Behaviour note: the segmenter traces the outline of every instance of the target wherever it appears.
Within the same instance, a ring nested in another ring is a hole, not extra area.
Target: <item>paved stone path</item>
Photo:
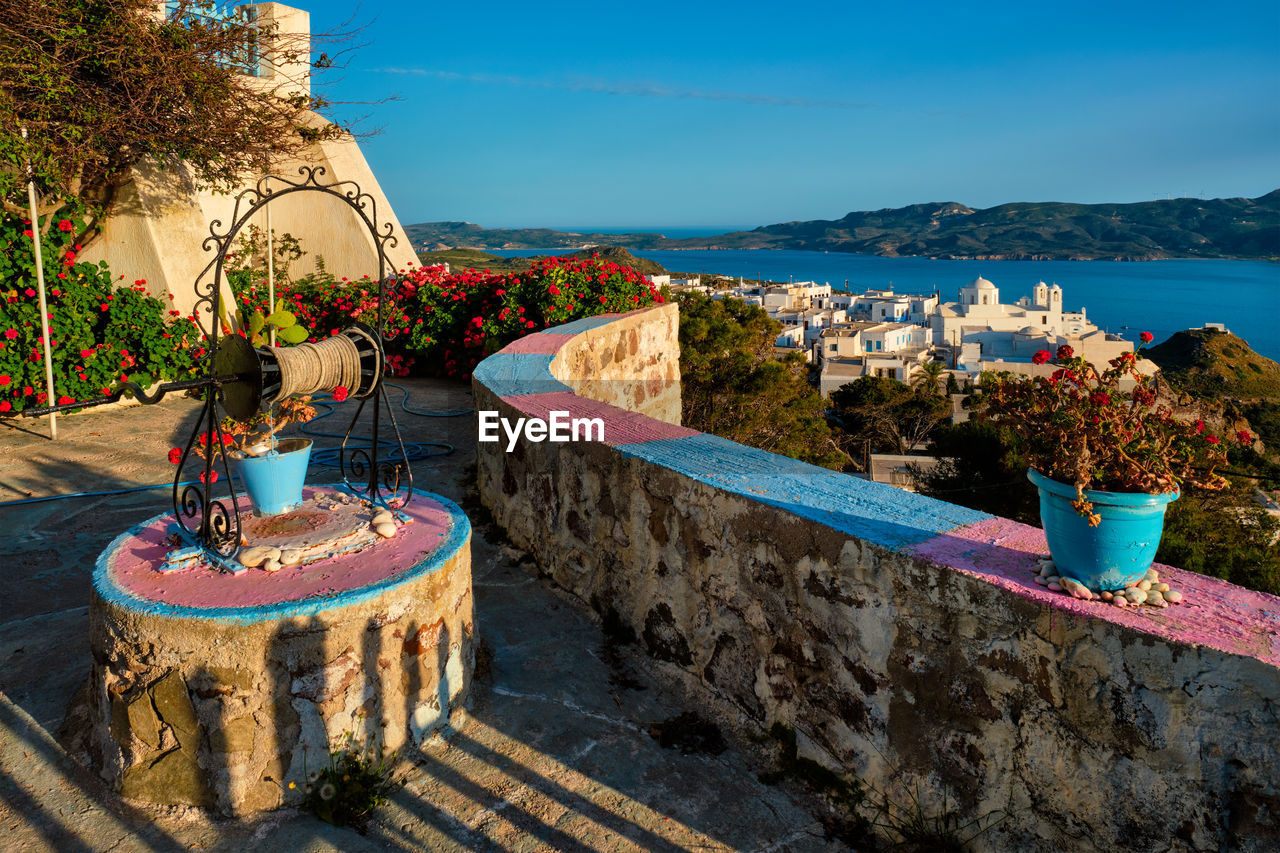
[[[88,581],[95,557],[115,535],[133,523],[170,508],[168,489],[23,504],[4,502],[66,493],[123,489],[172,481],[165,451],[185,438],[197,411],[193,401],[172,398],[157,406],[92,412],[60,419],[58,443],[47,440],[43,422],[0,420],[0,797],[0,848],[6,851],[211,850],[347,851],[404,850],[587,851],[678,850],[821,851],[845,848],[825,838],[812,800],[800,790],[757,782],[762,766],[751,746],[733,746],[719,755],[663,749],[650,735],[650,726],[684,712],[655,664],[632,649],[607,647],[599,622],[578,602],[538,579],[536,569],[485,523],[467,494],[474,458],[474,418],[419,417],[396,411],[408,441],[452,442],[455,452],[414,463],[416,485],[459,501],[473,516],[472,560],[477,623],[484,649],[469,711],[454,718],[454,730],[400,763],[406,783],[360,835],[288,809],[247,821],[215,821],[194,810],[146,808],[121,802],[65,755],[57,739],[66,707],[88,673]],[[421,411],[456,411],[471,406],[466,386],[413,379],[409,405]],[[341,432],[354,409],[349,402],[314,428]],[[336,471],[312,467],[310,481],[338,480]],[[317,447],[337,445],[336,439],[320,438]]]

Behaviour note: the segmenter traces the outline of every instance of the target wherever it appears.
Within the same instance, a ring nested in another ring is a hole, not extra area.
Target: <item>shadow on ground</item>
[[[161,810],[123,803],[67,757],[50,733],[57,731],[68,703],[88,672],[88,585],[95,557],[116,535],[142,519],[171,510],[170,493],[165,488],[119,495],[0,505],[0,521],[8,538],[0,579],[0,813],[6,850],[344,850],[699,850],[826,851],[845,847],[824,837],[812,802],[788,787],[760,783],[757,763],[741,749],[686,754],[659,746],[649,728],[684,711],[645,658],[625,652],[626,678],[618,678],[618,653],[607,652],[602,627],[580,602],[549,586],[521,554],[503,543],[500,533],[476,522],[472,550],[476,624],[483,650],[468,712],[455,715],[451,730],[399,763],[406,783],[361,832],[329,826],[289,808],[244,821],[214,820],[197,810]],[[170,399],[157,406],[84,414],[60,420],[58,442],[0,424],[0,450],[7,462],[0,480],[0,502],[49,494],[129,488],[172,480],[166,450],[188,436],[198,409],[192,400]],[[406,441],[433,455],[414,462],[415,488],[444,495],[466,506],[474,457],[475,417],[431,417],[395,409]],[[469,387],[441,382],[405,379],[409,407],[421,413],[465,412],[471,405]],[[355,409],[342,403],[334,416],[314,424],[313,432],[341,434]],[[336,482],[338,470],[316,466],[309,473],[310,482]],[[338,444],[337,437],[316,435],[317,449]],[[400,393],[391,389],[391,403],[398,408]]]

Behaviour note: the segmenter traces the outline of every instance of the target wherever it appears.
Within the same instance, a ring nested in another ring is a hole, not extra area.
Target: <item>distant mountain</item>
[[[487,229],[468,223],[429,223],[407,227],[415,248],[556,249],[603,245],[645,249],[794,249],[957,259],[1150,260],[1164,258],[1280,259],[1280,189],[1255,199],[1173,199],[1124,204],[1013,203],[977,210],[955,202],[940,202],[849,214],[838,220],[816,220],[782,223],[710,237],[669,239],[657,234],[574,234],[546,229]]]
[[[447,263],[454,269],[462,268],[466,269],[485,270],[496,273],[517,272],[529,269],[533,265],[534,257],[518,257],[510,258],[472,249],[450,249],[437,251],[421,251],[417,254],[424,265]],[[651,275],[660,275],[668,272],[663,266],[654,261],[636,257],[622,247],[597,247],[562,254],[578,257],[585,257],[595,254],[601,258],[633,269],[642,274]]]
[[[510,229],[487,229],[475,224],[464,222],[434,222],[406,226],[405,230],[415,250],[432,252],[460,248],[488,250],[566,249],[578,250],[596,246],[616,246],[634,248],[658,248],[668,240],[661,234],[614,234],[562,232],[544,228]]]

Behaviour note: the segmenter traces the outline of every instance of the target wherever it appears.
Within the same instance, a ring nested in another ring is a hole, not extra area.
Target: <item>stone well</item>
[[[307,775],[327,765],[329,743],[348,731],[373,737],[389,748],[413,746],[448,722],[450,712],[465,700],[474,660],[469,521],[447,498],[418,494],[404,511],[409,519],[392,538],[363,549],[270,573],[255,569],[234,576],[199,567],[164,574],[155,570],[171,547],[164,541],[172,515],[158,516],[120,535],[97,560],[91,605],[92,671],[86,700],[70,714],[78,743],[93,768],[125,797],[153,803],[202,806],[226,814],[246,814],[301,800]],[[306,489],[308,500],[335,489]]]

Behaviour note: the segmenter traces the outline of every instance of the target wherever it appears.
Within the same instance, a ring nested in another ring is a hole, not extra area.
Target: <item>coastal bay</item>
[[[1280,361],[1280,264],[1265,261],[1178,259],[1136,262],[1086,261],[941,260],[922,257],[885,257],[858,254],[791,250],[633,250],[634,255],[655,261],[670,270],[699,275],[723,275],[753,279],[829,282],[837,290],[893,289],[905,293],[941,292],[944,301],[955,299],[959,287],[980,275],[996,283],[1004,301],[1014,302],[1041,280],[1062,285],[1067,309],[1086,308],[1088,317],[1101,328],[1133,338],[1141,331],[1151,331],[1158,343],[1177,331],[1220,322],[1261,354]],[[506,250],[493,253],[510,257],[552,253],[556,250]]]

